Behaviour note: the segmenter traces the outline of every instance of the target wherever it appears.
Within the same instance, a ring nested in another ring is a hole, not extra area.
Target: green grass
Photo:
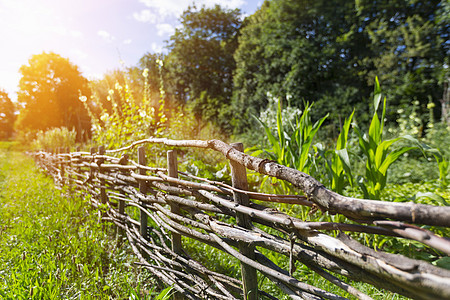
[[[55,189],[52,180],[37,170],[32,159],[18,152],[9,151],[10,146],[6,143],[2,143],[0,151],[0,298],[5,299],[155,299],[156,285],[145,270],[137,269],[133,263],[133,258],[125,243],[121,247],[113,238],[114,229],[107,225],[103,228],[97,221],[97,215],[81,197]]]

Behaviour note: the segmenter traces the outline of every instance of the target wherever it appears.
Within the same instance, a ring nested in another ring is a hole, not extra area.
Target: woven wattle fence
[[[273,162],[244,154],[241,144],[229,145],[218,140],[207,141],[155,139],[151,138],[136,142],[129,146],[117,150],[93,149],[89,152],[43,151],[33,153],[37,163],[59,184],[88,194],[92,205],[100,209],[103,220],[113,222],[127,238],[141,265],[166,284],[176,289],[175,299],[277,299],[271,295],[258,289],[257,274],[261,273],[293,299],[345,299],[336,294],[305,283],[293,277],[295,266],[302,264],[358,299],[372,299],[339,278],[346,277],[352,281],[363,282],[415,299],[450,299],[450,271],[419,260],[366,247],[350,237],[347,233],[358,232],[409,239],[423,243],[441,253],[450,255],[450,240],[420,227],[424,225],[450,227],[450,207],[368,200],[344,197],[329,190],[311,176]],[[177,150],[189,151],[189,148],[200,148],[204,151],[218,151],[230,162],[232,184],[213,181],[177,171]],[[182,242],[185,238],[194,239],[229,254],[241,262],[241,278],[233,278],[209,269],[191,257]],[[288,182],[303,192],[304,196],[264,194],[248,190],[246,170],[274,177]],[[309,222],[278,211],[275,201],[285,205],[307,206],[317,213],[341,214],[358,223]],[[167,152],[167,164],[160,167],[148,167],[145,150],[154,144],[166,145],[173,149]],[[289,260],[289,270],[282,269],[261,252],[273,251]],[[134,207],[140,216],[133,218],[128,207]],[[137,160],[130,159],[136,152],[138,146]]]

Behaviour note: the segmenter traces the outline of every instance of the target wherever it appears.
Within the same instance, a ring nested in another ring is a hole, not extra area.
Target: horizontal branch
[[[163,144],[167,146],[184,147],[209,148],[220,152],[227,158],[243,165],[248,168],[257,172],[284,180],[291,183],[302,190],[306,196],[323,210],[328,211],[332,214],[340,213],[352,219],[362,221],[370,222],[377,219],[390,219],[420,224],[450,227],[450,207],[440,207],[411,203],[388,202],[353,198],[340,195],[325,188],[324,185],[309,175],[299,171],[276,163],[268,160],[251,156],[234,149],[229,145],[219,140],[210,140],[206,141],[198,140],[172,140],[165,138],[150,138],[135,142],[126,147],[114,150],[107,150],[106,153],[115,153],[127,150],[142,144],[151,143]]]

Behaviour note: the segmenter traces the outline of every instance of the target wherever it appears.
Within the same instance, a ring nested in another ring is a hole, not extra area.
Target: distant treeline
[[[163,60],[163,82],[168,98],[187,105],[199,116],[215,123],[227,132],[241,133],[258,125],[252,117],[265,108],[270,97],[280,98],[283,104],[303,108],[306,102],[315,102],[313,113],[318,118],[330,112],[329,120],[337,123],[347,117],[355,107],[358,121],[365,122],[371,117],[369,110],[375,75],[379,77],[384,93],[389,98],[388,117],[394,120],[398,109],[407,109],[418,101],[419,112],[425,115],[427,103],[434,102],[436,109],[435,114],[439,116],[444,82],[448,76],[450,49],[450,6],[448,1],[367,1],[324,0],[304,1],[280,0],[264,2],[260,9],[242,21],[242,14],[237,10],[228,10],[217,6],[213,9],[190,7],[181,17],[182,25],[168,42],[168,54],[163,57],[147,53],[140,61],[139,68],[149,68],[153,90],[158,91],[159,77],[156,60]]]

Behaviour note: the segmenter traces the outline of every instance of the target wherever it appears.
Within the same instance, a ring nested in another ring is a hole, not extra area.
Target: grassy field
[[[120,247],[114,238],[114,228],[103,228],[98,222],[96,215],[80,197],[55,189],[52,181],[37,170],[32,159],[21,153],[8,150],[12,144],[2,143],[0,147],[0,298],[5,299],[156,299],[157,286],[144,270],[137,269],[133,262],[133,258],[125,243]]]

